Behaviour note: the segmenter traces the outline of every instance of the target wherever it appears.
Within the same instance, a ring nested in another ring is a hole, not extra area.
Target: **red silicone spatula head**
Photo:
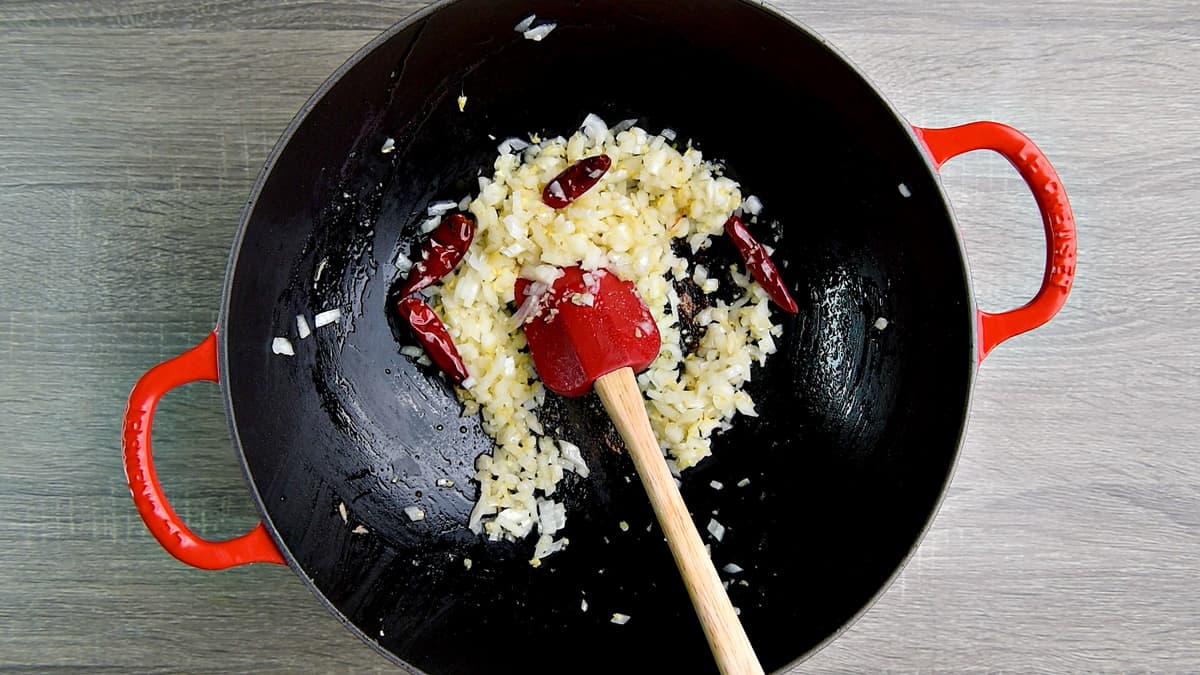
[[[563,269],[563,273],[538,300],[538,310],[527,318],[524,327],[534,365],[544,385],[552,391],[565,396],[580,396],[589,392],[596,378],[627,366],[637,372],[645,369],[656,357],[662,343],[651,312],[637,294],[633,283],[624,281],[604,269],[587,272],[577,266]],[[519,277],[515,287],[517,303],[524,304],[536,287],[532,281]]]

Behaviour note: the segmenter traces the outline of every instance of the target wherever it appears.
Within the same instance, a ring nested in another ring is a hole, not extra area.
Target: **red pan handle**
[[[215,570],[248,563],[263,562],[285,564],[282,556],[261,522],[248,533],[228,541],[216,542],[200,538],[185,525],[170,505],[157,478],[152,458],[151,430],[155,407],[167,392],[181,385],[200,380],[218,381],[216,338],[215,330],[196,347],[154,367],[141,377],[130,394],[123,425],[124,468],[134,502],[147,527],[162,546],[180,561],[199,568]]]
[[[1043,219],[1047,245],[1046,264],[1041,286],[1034,298],[1020,308],[1001,313],[979,312],[980,341],[978,358],[982,360],[997,344],[1014,336],[1041,326],[1052,318],[1064,304],[1070,291],[1076,269],[1076,238],[1075,221],[1066,193],[1056,172],[1042,151],[1020,131],[1003,124],[986,120],[949,128],[934,129],[914,127],[915,133],[925,146],[936,168],[955,156],[974,150],[987,149],[997,151],[1012,163],[1031,190]]]

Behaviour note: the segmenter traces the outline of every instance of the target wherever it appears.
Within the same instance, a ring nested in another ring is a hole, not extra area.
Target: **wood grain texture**
[[[974,392],[971,423],[951,489],[922,546],[898,579],[863,618],[799,669],[812,672],[1042,670],[1200,670],[1200,363],[1197,359],[1200,237],[1194,214],[1200,199],[1200,11],[1192,0],[963,2],[902,0],[807,3],[773,2],[834,42],[912,122],[935,127],[988,117],[1020,127],[1046,151],[1065,182],[1079,221],[1079,275],[1068,305],[1050,325],[998,347],[983,367]],[[388,671],[386,663],[339,625],[288,570],[267,565],[209,574],[181,566],[160,550],[136,517],[122,479],[117,435],[125,395],[141,371],[199,341],[213,325],[228,248],[247,194],[271,146],[310,93],[363,43],[423,2],[58,0],[0,5],[0,211],[0,421],[0,667],[31,670],[355,672]],[[1002,159],[971,154],[948,163],[943,178],[959,217],[982,307],[1013,307],[1032,295],[1042,266],[1040,229],[1029,193]],[[255,522],[214,385],[191,385],[165,399],[156,431],[159,470],[176,507],[197,531],[215,537],[241,533]]]

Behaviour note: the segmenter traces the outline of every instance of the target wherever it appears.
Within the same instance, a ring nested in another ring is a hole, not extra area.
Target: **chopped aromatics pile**
[[[466,205],[471,217],[449,213],[438,229],[457,217],[458,233],[434,234],[404,287],[407,293],[421,287],[432,316],[439,319],[465,370],[458,392],[466,415],[481,414],[484,430],[497,442],[492,453],[479,456],[474,467],[481,489],[468,526],[492,539],[521,539],[538,530],[533,563],[567,545],[554,535],[566,525],[565,509],[553,496],[567,470],[587,478],[589,469],[577,445],[550,436],[538,417],[547,393],[536,375],[521,326],[564,267],[604,268],[633,284],[650,310],[663,342],[658,358],[638,377],[653,428],[676,475],[711,454],[712,434],[730,428],[734,415],[757,416],[754,403],[743,389],[755,365],[764,366],[783,328],[772,322],[770,297],[788,293],[776,274],[769,292],[755,280],[762,272],[733,258],[721,275],[694,263],[685,255],[709,247],[711,238],[724,236],[731,213],[762,210],[757,197],[743,200],[739,187],[690,146],[676,149],[673,130],[654,136],[628,120],[611,129],[597,116],[591,114],[570,138],[501,141],[492,174],[479,177],[479,194]],[[751,264],[767,265],[769,250],[755,242],[739,222],[737,243]],[[436,283],[427,281],[437,245],[445,247],[453,264],[439,266]],[[516,298],[514,283],[519,276],[530,280],[528,297]],[[534,26],[532,15],[516,27],[520,33],[554,26]],[[570,300],[584,306],[596,300],[590,293],[579,293]],[[684,342],[684,318],[698,333]],[[722,278],[731,280],[732,288],[720,288]],[[470,237],[464,226],[473,219]]]

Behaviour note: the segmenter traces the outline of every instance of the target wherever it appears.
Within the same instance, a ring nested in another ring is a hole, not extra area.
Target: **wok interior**
[[[492,445],[475,418],[466,418],[444,378],[398,353],[399,342],[414,343],[385,311],[397,247],[421,237],[415,229],[431,199],[458,198],[474,190],[479,170],[490,174],[497,139],[532,132],[568,135],[589,111],[611,122],[634,116],[651,132],[669,126],[727,168],[782,226],[775,257],[801,308],[798,316],[777,315],[786,328],[777,353],[749,386],[761,417],[743,418],[713,442],[714,455],[683,475],[683,494],[702,530],[711,516],[728,528],[723,541],[712,544],[715,563],[745,568],[728,590],[765,667],[777,669],[809,652],[854,617],[898,568],[931,515],[951,468],[964,422],[973,355],[969,293],[958,240],[940,192],[902,122],[840,58],[782,19],[750,3],[530,3],[526,0],[453,3],[389,35],[317,100],[276,159],[243,228],[222,323],[231,420],[266,520],[303,576],[347,623],[394,660],[432,672],[502,672],[540,665],[586,673],[628,667],[702,673],[713,669],[705,641],[628,457],[609,448],[615,435],[593,397],[552,404],[562,437],[578,444],[594,473],[586,481],[568,474],[557,495],[568,504],[567,549],[530,568],[532,543],[487,543],[464,528],[475,494],[472,462]],[[342,306],[343,323],[296,341],[293,316]],[[559,25],[542,43],[524,40],[509,28],[531,12]],[[270,354],[274,335],[292,335],[298,355],[289,359]],[[402,509],[415,503],[426,519],[412,523]],[[613,611],[633,617],[624,627],[609,623]],[[379,152],[386,136],[396,139],[393,154]],[[469,99],[464,113],[454,101],[462,93]]]

